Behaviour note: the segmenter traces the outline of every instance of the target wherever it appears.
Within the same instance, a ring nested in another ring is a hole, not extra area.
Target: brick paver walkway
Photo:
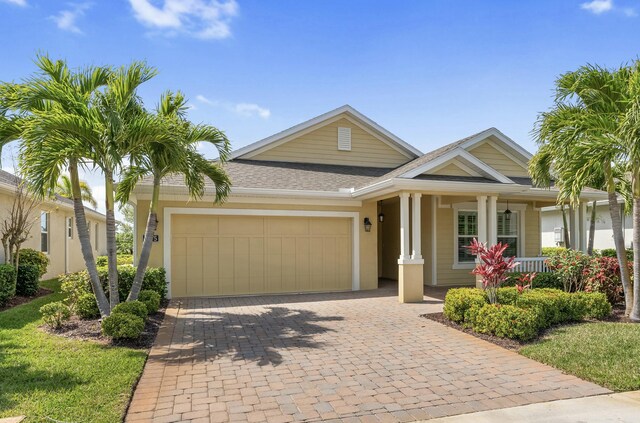
[[[126,421],[173,422],[177,421],[210,422],[238,421],[263,422],[318,421],[322,420],[378,422],[409,421],[605,393],[605,389],[419,316],[423,313],[441,310],[441,301],[426,296],[424,304],[398,304],[394,291],[379,290],[372,292],[297,295],[235,298],[173,300],[133,398]]]

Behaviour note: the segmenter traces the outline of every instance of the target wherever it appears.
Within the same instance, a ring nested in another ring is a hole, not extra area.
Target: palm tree
[[[623,67],[614,71],[588,65],[573,72],[564,73],[557,81],[555,104],[551,111],[540,114],[534,133],[540,148],[530,163],[529,170],[534,181],[537,185],[549,187],[554,177],[560,192],[558,201],[563,203],[568,199],[576,206],[584,187],[600,189],[604,187],[607,191],[614,238],[625,297],[626,313],[630,315],[633,304],[633,294],[627,265],[618,195],[624,182],[624,165],[620,164],[621,148],[617,138],[622,118],[628,107],[628,69]]]
[[[149,177],[153,183],[152,193],[145,235],[138,262],[135,278],[127,301],[137,299],[151,252],[153,235],[157,227],[157,216],[161,180],[170,174],[180,174],[184,176],[185,184],[192,198],[201,198],[205,193],[205,178],[211,179],[215,186],[215,202],[222,202],[228,195],[230,188],[230,181],[220,165],[226,161],[230,150],[230,144],[224,133],[209,125],[195,125],[186,120],[186,100],[180,92],[175,93],[167,92],[161,98],[154,117],[157,121],[156,125],[163,127],[169,138],[162,140],[154,140],[143,144],[143,148],[131,155],[131,164],[125,171],[121,182],[118,186],[117,199],[125,204],[139,180]],[[219,152],[219,160],[215,162],[207,161],[197,150],[197,145],[202,142],[211,143]]]
[[[4,109],[12,110],[19,119],[19,135],[22,140],[20,148],[20,162],[21,172],[31,193],[41,199],[54,192],[63,171],[68,170],[77,230],[83,256],[101,315],[106,316],[110,313],[109,304],[99,279],[88,230],[78,172],[80,167],[88,167],[87,158],[91,152],[87,140],[96,137],[91,121],[92,103],[100,89],[104,88],[111,77],[112,71],[106,67],[90,67],[73,72],[64,61],[52,61],[46,56],[39,56],[35,62],[41,72],[20,84],[5,84],[1,91],[0,102]]]
[[[62,197],[71,199],[73,196],[73,190],[71,180],[69,176],[63,174],[58,181],[54,193]],[[90,204],[93,209],[97,209],[97,202],[93,196],[92,190],[86,181],[80,181],[80,185],[81,195],[83,202]]]

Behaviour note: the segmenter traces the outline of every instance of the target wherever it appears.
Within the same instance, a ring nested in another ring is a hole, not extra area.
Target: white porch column
[[[477,196],[477,200],[478,238],[479,242],[488,242],[487,229],[487,196],[481,195]]]
[[[493,245],[497,244],[497,196],[489,196],[488,199],[487,218],[488,223],[487,227],[488,231],[488,244]]]
[[[581,202],[579,208],[578,224],[579,232],[579,248],[581,251],[586,253],[587,249],[587,243],[588,236],[586,230],[586,226],[587,202]]]
[[[421,199],[422,193],[411,193],[412,201],[412,252],[411,259],[422,259],[421,250]]]
[[[400,253],[399,260],[405,260],[410,258],[410,236],[409,231],[410,227],[409,218],[409,193],[404,193],[404,192],[400,194]]]
[[[578,210],[574,207],[569,206],[569,229],[570,245],[572,249],[576,250],[580,249],[579,243],[578,228],[578,217],[577,219]]]
[[[410,250],[409,227],[409,193],[400,193],[400,211],[401,247],[400,256],[398,262],[398,298],[400,303],[418,302],[422,302],[424,297],[424,268],[423,270],[424,261],[421,256],[420,227],[420,200],[421,194],[413,194],[413,253],[411,257],[409,255]]]

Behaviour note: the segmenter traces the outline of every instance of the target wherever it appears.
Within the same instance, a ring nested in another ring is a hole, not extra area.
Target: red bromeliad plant
[[[474,237],[470,246],[466,246],[470,253],[476,255],[480,261],[471,273],[481,277],[484,290],[486,291],[490,304],[497,304],[497,288],[506,280],[507,272],[520,264],[515,261],[515,257],[509,257],[505,258],[503,254],[509,244],[500,242],[487,248],[486,243],[479,242]]]

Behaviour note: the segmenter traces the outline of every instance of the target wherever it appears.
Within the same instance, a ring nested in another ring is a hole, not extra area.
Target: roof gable
[[[266,153],[288,143],[299,139],[327,126],[341,122],[362,134],[369,138],[375,148],[382,145],[391,154],[396,155],[402,162],[381,167],[395,167],[419,156],[421,152],[368,118],[350,106],[346,105],[336,109],[240,149],[232,153],[231,158],[274,160],[275,156]],[[315,155],[311,154],[308,158],[312,164],[318,156],[317,151]],[[308,141],[313,146],[313,139]],[[300,162],[305,159],[296,159]],[[264,154],[264,158],[258,157]],[[349,156],[348,153],[342,156]]]

